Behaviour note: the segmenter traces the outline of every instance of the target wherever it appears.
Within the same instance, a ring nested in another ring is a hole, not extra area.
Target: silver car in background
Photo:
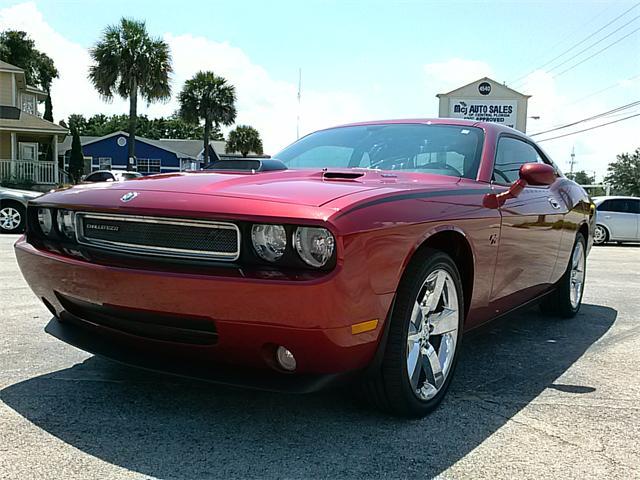
[[[596,227],[594,235],[594,244],[600,245],[610,241],[614,241],[619,243],[626,242],[640,242],[640,198],[627,196],[604,196],[602,197],[593,197],[597,212],[596,217]]]
[[[26,210],[27,202],[43,194],[44,193],[32,191],[12,189],[3,187],[0,187],[0,233],[19,233],[24,231],[26,216]]]

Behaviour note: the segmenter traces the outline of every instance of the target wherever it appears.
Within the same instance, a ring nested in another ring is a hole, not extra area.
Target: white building
[[[514,128],[523,132],[526,132],[527,112],[527,104],[530,97],[505,86],[489,78],[485,77],[446,93],[436,95],[439,99],[439,117],[450,118],[459,118],[498,123]]]

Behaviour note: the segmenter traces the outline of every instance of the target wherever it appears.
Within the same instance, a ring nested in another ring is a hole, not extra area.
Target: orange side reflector
[[[352,334],[357,334],[375,330],[378,324],[378,318],[373,320],[367,321],[352,325],[351,330]]]

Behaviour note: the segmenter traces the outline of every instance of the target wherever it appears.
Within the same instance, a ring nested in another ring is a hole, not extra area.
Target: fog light
[[[276,351],[276,359],[279,366],[285,370],[290,371],[294,371],[296,368],[296,361],[294,356],[289,350],[282,346],[279,346]]]

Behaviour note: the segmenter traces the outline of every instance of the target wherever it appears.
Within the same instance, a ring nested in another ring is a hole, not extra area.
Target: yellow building
[[[0,60],[0,181],[9,182],[31,181],[35,184],[50,185],[59,183],[58,160],[58,142],[63,140],[69,130],[43,119],[38,112],[38,103],[46,99],[46,92],[26,84],[24,70]],[[48,157],[54,161],[47,161]]]

